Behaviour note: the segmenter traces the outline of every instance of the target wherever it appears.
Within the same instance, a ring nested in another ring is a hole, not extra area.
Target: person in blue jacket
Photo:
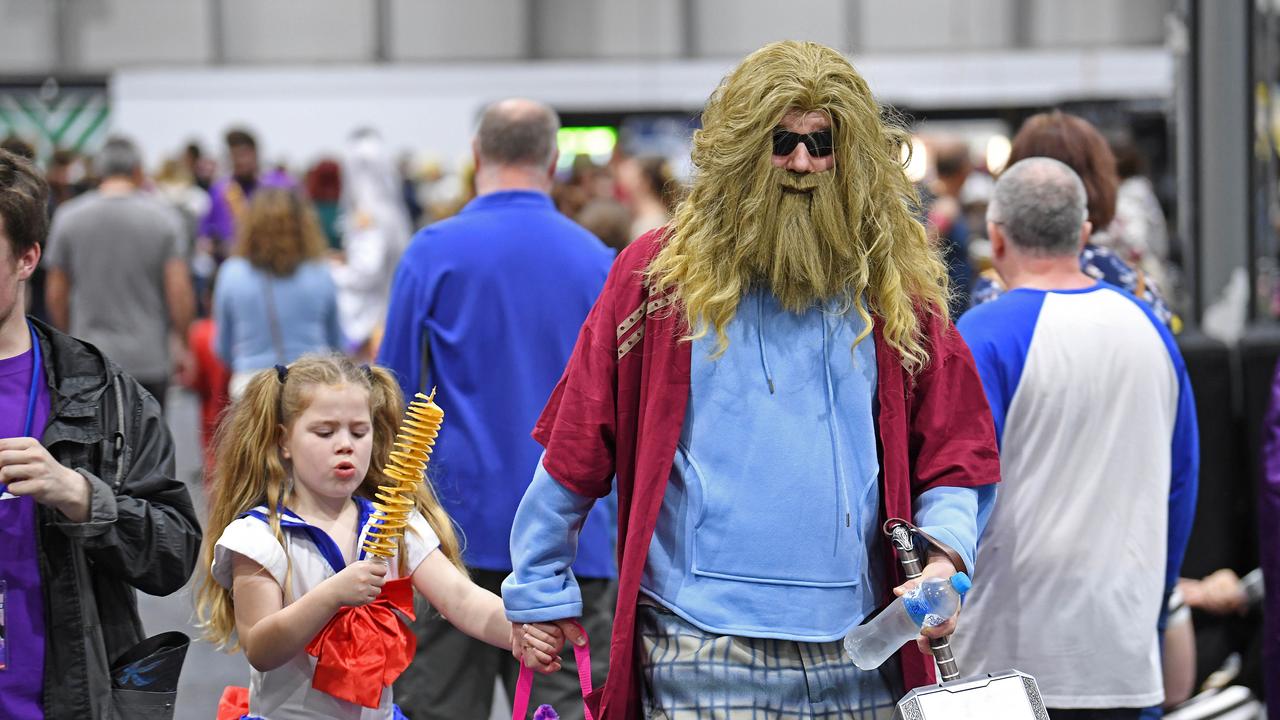
[[[457,215],[419,230],[402,259],[395,276],[378,363],[395,371],[407,399],[434,387],[446,417],[432,459],[432,479],[443,505],[464,534],[464,560],[476,583],[496,593],[512,568],[508,545],[514,514],[539,462],[541,449],[529,434],[565,367],[581,326],[604,283],[614,255],[596,237],[558,212],[549,197],[557,156],[558,117],[549,107],[534,101],[509,98],[485,109],[473,144],[477,196]],[[505,652],[468,638],[435,613],[420,613],[418,656],[394,687],[403,710],[412,718],[481,718],[490,713],[495,677],[501,675],[512,693],[518,667]],[[574,570],[584,596],[584,626],[596,643],[597,677],[603,678],[612,613],[616,570],[609,508],[587,517]],[[565,719],[582,710],[575,671],[572,667],[537,682],[533,702],[553,704]]]

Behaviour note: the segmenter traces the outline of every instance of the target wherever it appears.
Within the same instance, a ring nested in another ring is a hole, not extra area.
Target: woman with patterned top
[[[1086,275],[1123,289],[1149,304],[1157,318],[1176,333],[1182,324],[1168,307],[1157,283],[1142,270],[1133,268],[1107,246],[1110,238],[1109,231],[1115,216],[1118,178],[1115,158],[1107,142],[1092,124],[1079,117],[1055,111],[1034,115],[1023,124],[1013,141],[1007,167],[1025,158],[1037,156],[1050,157],[1066,164],[1080,176],[1086,190],[1089,220],[1095,230],[1089,243],[1085,244],[1080,255],[1080,268]],[[986,271],[977,278],[971,290],[971,305],[976,306],[995,299],[1006,290],[994,271]]]

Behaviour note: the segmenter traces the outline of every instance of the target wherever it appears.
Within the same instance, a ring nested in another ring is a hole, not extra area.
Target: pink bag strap
[[[582,646],[573,646],[584,705],[585,720],[594,720],[592,713],[586,705],[585,698],[593,692],[589,642],[584,642]],[[535,671],[521,663],[513,705],[512,720],[525,720],[528,709]],[[588,637],[584,628],[579,624],[575,623],[585,641]]]

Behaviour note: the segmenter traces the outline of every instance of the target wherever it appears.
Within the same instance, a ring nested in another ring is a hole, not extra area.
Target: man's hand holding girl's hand
[[[555,623],[514,623],[512,629],[512,655],[525,666],[544,673],[559,671],[562,665],[559,654],[567,638],[578,644],[581,637],[575,625],[571,636],[566,633],[564,621]]]
[[[548,673],[558,671],[562,665],[559,653],[564,643],[565,638],[557,625],[550,623],[512,623],[512,654],[523,665],[539,672]]]

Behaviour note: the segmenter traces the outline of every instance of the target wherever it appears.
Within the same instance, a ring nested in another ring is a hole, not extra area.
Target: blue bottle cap
[[[968,575],[962,572],[958,572],[951,576],[950,581],[953,588],[962,596],[972,588],[972,582]]]

